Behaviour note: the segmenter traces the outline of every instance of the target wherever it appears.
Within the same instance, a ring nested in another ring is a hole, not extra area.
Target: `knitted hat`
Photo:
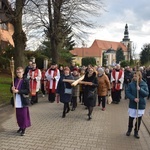
[[[78,71],[78,68],[75,67],[73,70],[74,71]]]

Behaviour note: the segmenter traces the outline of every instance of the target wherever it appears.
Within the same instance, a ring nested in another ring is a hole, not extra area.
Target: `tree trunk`
[[[57,38],[59,33],[58,28],[60,17],[59,18],[59,13],[60,13],[58,5],[59,5],[59,1],[48,0],[48,6],[49,22],[49,34],[48,34],[49,36],[51,48],[52,61],[56,61],[54,62],[59,63],[58,47],[58,38]],[[52,7],[53,5],[53,9],[52,11]],[[52,13],[53,12],[55,13]]]
[[[24,53],[25,49],[26,37],[25,33],[23,32],[22,25],[22,11],[24,6],[25,0],[16,0],[16,9],[14,13],[15,13],[15,17],[13,21],[14,29],[14,33],[13,37],[15,46],[14,57],[15,64],[15,68],[19,66],[25,67],[25,57]]]

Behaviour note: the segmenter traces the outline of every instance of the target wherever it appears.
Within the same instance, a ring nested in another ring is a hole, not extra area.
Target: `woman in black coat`
[[[70,111],[69,102],[71,101],[72,97],[72,88],[71,84],[67,82],[63,82],[63,79],[66,79],[73,80],[73,76],[70,74],[70,70],[69,67],[65,67],[64,70],[64,76],[63,74],[60,78],[57,86],[57,90],[56,95],[58,99],[59,96],[60,102],[64,103],[63,114],[62,113],[62,118],[65,118],[67,112],[68,113]]]
[[[91,82],[91,84],[85,85],[84,88],[84,104],[88,109],[88,120],[92,119],[91,116],[93,111],[93,107],[97,106],[96,105],[96,89],[98,85],[98,82],[96,72],[94,68],[92,67],[90,67],[85,75],[84,79],[82,80],[84,81]]]

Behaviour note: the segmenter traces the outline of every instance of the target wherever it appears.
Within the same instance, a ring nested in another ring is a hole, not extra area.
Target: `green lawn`
[[[12,95],[10,92],[11,78],[11,76],[7,74],[0,74],[0,104],[5,104],[10,103],[10,99]]]

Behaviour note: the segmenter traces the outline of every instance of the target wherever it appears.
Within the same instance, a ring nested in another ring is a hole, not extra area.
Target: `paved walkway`
[[[0,117],[2,118],[0,122],[0,150],[150,150],[150,136],[147,130],[150,126],[150,118],[149,114],[150,106],[150,100],[147,101],[147,108],[143,119],[147,128],[145,128],[144,123],[141,124],[140,135],[140,139],[134,139],[133,132],[129,138],[125,134],[127,130],[128,116],[127,112],[128,106],[128,100],[121,100],[119,105],[115,104],[107,105],[106,107],[106,111],[101,111],[100,107],[96,106],[94,110],[92,120],[87,122],[87,111],[84,106],[79,104],[75,111],[71,111],[67,114],[66,118],[61,118],[63,106],[61,103],[50,103],[47,101],[47,97],[43,98],[41,97],[38,104],[30,106],[30,111],[32,126],[26,130],[26,136],[21,136],[16,133],[18,128],[15,120],[15,116],[13,112],[13,109],[10,105],[4,108],[0,108]]]

